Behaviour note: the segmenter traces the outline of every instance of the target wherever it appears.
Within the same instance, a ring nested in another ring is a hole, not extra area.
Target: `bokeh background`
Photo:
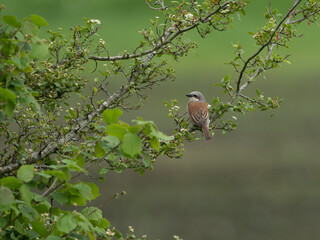
[[[137,235],[147,234],[150,239],[172,239],[172,235],[178,235],[184,239],[265,240],[289,239],[293,240],[316,239],[320,237],[320,93],[319,69],[320,41],[320,29],[318,25],[303,23],[298,28],[303,37],[294,40],[284,52],[292,55],[289,60],[292,64],[284,64],[281,69],[274,70],[267,74],[267,80],[260,78],[251,88],[261,88],[267,96],[278,96],[284,99],[282,106],[274,112],[250,112],[243,116],[237,116],[239,125],[237,130],[224,136],[217,132],[213,140],[209,142],[202,141],[185,144],[185,156],[179,160],[163,158],[158,160],[154,171],[145,173],[143,176],[130,172],[122,174],[108,174],[104,183],[96,182],[100,186],[101,196],[91,204],[97,206],[116,192],[125,190],[128,194],[103,206],[104,215],[111,223],[122,231],[126,231],[129,225],[133,226]],[[173,124],[166,118],[168,112],[162,101],[177,98],[183,110],[187,102],[185,94],[193,90],[200,90],[209,101],[213,96],[221,95],[218,88],[212,85],[228,74],[235,75],[231,66],[223,64],[233,58],[232,42],[240,41],[247,53],[252,53],[256,48],[253,39],[247,32],[253,32],[264,24],[264,8],[270,4],[268,0],[251,1],[247,8],[247,16],[239,19],[235,16],[234,28],[226,32],[214,32],[204,39],[192,33],[186,36],[199,42],[199,48],[178,62],[172,62],[176,70],[176,81],[168,82],[150,92],[151,97],[140,112],[126,113],[122,118],[127,121],[138,115],[146,119],[153,119],[163,132],[170,133]],[[137,31],[150,26],[149,18],[160,14],[147,8],[143,0],[1,0],[7,7],[6,14],[14,14],[20,19],[35,13],[43,17],[51,24],[47,29],[68,28],[83,23],[82,17],[100,19],[103,25],[100,34],[106,41],[114,54],[123,49],[130,50],[136,46],[140,37]],[[272,0],[273,6],[285,11],[291,7],[293,0],[278,1]],[[95,177],[97,172],[92,172],[90,176]]]

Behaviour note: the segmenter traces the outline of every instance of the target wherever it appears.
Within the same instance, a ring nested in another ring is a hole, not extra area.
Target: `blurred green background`
[[[265,240],[289,239],[293,240],[316,239],[320,236],[320,125],[320,83],[319,79],[320,27],[315,24],[309,26],[304,22],[298,28],[303,37],[294,40],[291,44],[291,48],[282,52],[290,54],[291,65],[286,64],[280,69],[274,70],[267,74],[267,81],[261,78],[250,88],[261,88],[267,96],[278,96],[284,99],[282,106],[271,118],[272,112],[251,112],[243,116],[238,116],[239,125],[237,130],[225,136],[217,132],[212,142],[201,141],[185,144],[185,154],[182,159],[176,160],[164,158],[157,161],[155,170],[142,176],[129,172],[122,174],[108,174],[104,183],[97,182],[103,195],[90,204],[97,206],[115,193],[125,189],[128,194],[107,204],[103,209],[104,215],[119,229],[126,231],[128,225],[132,225],[138,235],[147,234],[150,239],[171,239],[175,233],[184,239]],[[252,1],[247,7],[247,16],[239,19],[235,16],[234,28],[226,32],[214,32],[204,39],[192,33],[186,36],[199,42],[199,48],[180,61],[171,63],[176,67],[176,79],[152,90],[150,99],[140,112],[125,113],[124,119],[129,120],[138,115],[155,121],[162,131],[169,133],[173,124],[166,118],[168,110],[164,107],[163,100],[178,99],[183,110],[187,102],[185,94],[193,90],[200,90],[209,101],[213,96],[221,96],[220,89],[212,85],[228,74],[235,75],[231,66],[223,64],[233,58],[232,42],[240,41],[247,53],[252,53],[256,48],[251,36],[246,32],[255,31],[264,23],[264,9],[270,2],[265,0]],[[123,49],[130,50],[136,46],[140,37],[138,31],[145,27],[150,27],[149,18],[160,14],[147,8],[142,0],[2,0],[7,7],[6,14],[14,14],[21,19],[31,14],[43,16],[50,24],[49,29],[60,27],[66,29],[83,23],[82,17],[100,19],[103,25],[100,34],[110,46],[113,55]],[[280,1],[272,0],[273,6],[285,11],[291,7],[293,0]],[[94,178],[98,175],[93,172],[90,177]]]

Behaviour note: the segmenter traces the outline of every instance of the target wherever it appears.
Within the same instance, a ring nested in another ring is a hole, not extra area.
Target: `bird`
[[[204,97],[202,93],[198,91],[194,91],[190,93],[185,96],[189,97],[189,101],[187,106],[187,110],[189,114],[191,121],[197,126],[201,128],[204,134],[206,140],[210,140],[211,139],[211,135],[209,131],[209,123],[210,123],[208,111],[208,106]]]

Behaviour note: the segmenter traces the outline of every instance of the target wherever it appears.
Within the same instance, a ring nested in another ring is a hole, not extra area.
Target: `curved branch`
[[[112,104],[120,99],[126,94],[127,94],[135,81],[135,79],[131,79],[127,84],[123,86],[116,92],[112,95],[96,109],[93,110],[86,118],[82,119],[78,119],[71,130],[66,134],[61,136],[57,136],[56,141],[51,142],[46,145],[42,150],[33,152],[30,157],[24,158],[18,162],[14,162],[6,166],[0,167],[0,175],[12,172],[18,169],[21,165],[26,164],[33,164],[55,153],[59,150],[59,146],[72,142],[79,136],[83,129],[106,109],[111,107]],[[155,55],[159,49],[170,43],[177,37],[185,32],[189,31],[197,27],[201,23],[205,23],[212,16],[228,5],[232,3],[231,1],[228,1],[223,4],[218,6],[215,10],[212,11],[203,18],[201,18],[197,21],[193,22],[190,26],[180,29],[178,27],[172,26],[167,29],[154,47],[141,53],[135,54],[129,54],[121,56],[113,56],[104,57],[94,56],[90,56],[89,59],[97,61],[105,61],[124,60],[128,59],[141,57],[146,56],[141,60],[142,64],[145,64],[150,61]],[[137,70],[133,70],[137,72],[131,76],[136,76],[141,73]]]
[[[116,92],[112,95],[96,109],[91,112],[85,119],[80,119],[77,122],[75,127],[69,132],[65,135],[58,137],[56,141],[50,142],[43,150],[33,152],[30,157],[21,159],[21,161],[6,166],[0,167],[0,175],[14,171],[18,169],[21,165],[26,164],[33,164],[57,152],[60,146],[73,141],[81,132],[85,127],[105,110],[127,93],[132,86],[131,81],[127,85],[123,86]]]
[[[155,5],[159,5],[162,6],[158,8],[151,6],[150,1],[146,0],[145,1],[145,2],[148,6],[150,8],[157,11],[161,11],[166,10],[171,6],[173,5],[171,4],[170,4],[167,6],[166,7],[163,0],[157,0],[155,4]]]
[[[268,50],[265,57],[265,61],[268,61],[270,58],[275,46],[278,44],[274,43],[271,42],[273,38],[277,32],[281,32],[284,28],[281,28],[282,24],[294,24],[298,22],[294,21],[290,21],[291,17],[294,12],[294,11],[301,2],[303,0],[295,0],[292,7],[276,26],[275,30],[270,36],[267,42],[260,47],[257,52],[256,52],[245,61],[243,66],[240,72],[237,83],[237,88],[235,93],[234,94],[230,94],[230,98],[226,105],[231,105],[239,96],[242,97],[245,95],[241,94],[250,84],[253,80],[255,78],[263,71],[263,67],[259,67],[249,78],[245,83],[241,85],[241,81],[243,77],[243,75],[248,67],[251,60],[252,60],[256,57],[257,57],[267,46]],[[211,118],[212,122],[213,122],[220,118],[227,110],[228,109],[224,109],[221,114],[216,114]],[[300,20],[302,21],[308,18],[305,16]],[[316,11],[317,13],[320,11]],[[315,12],[313,15],[316,14]]]
[[[299,1],[295,1],[294,5],[282,19],[278,24],[267,42],[261,46],[259,50],[246,60],[242,69],[241,69],[239,77],[237,83],[237,93],[240,93],[241,79],[242,81],[243,75],[244,73],[247,68],[250,61],[256,57],[268,46],[269,46],[273,39],[273,38],[277,32],[284,22],[291,14],[300,3],[303,0],[297,0]],[[255,75],[257,75],[263,70],[259,70],[261,68],[258,68],[259,72]],[[272,50],[271,51],[267,56],[271,54]],[[273,46],[272,48],[269,49],[273,49]]]
[[[165,46],[175,39],[178,36],[182,34],[195,28],[202,23],[206,23],[210,18],[212,16],[218,12],[229,4],[233,2],[229,1],[228,1],[221,5],[220,5],[214,10],[209,13],[205,16],[196,21],[188,27],[181,29],[178,28],[173,26],[169,27],[163,35],[163,37],[159,39],[159,41],[155,44],[153,48],[150,49],[140,53],[129,54],[114,56],[103,57],[97,56],[92,56],[94,55],[89,56],[89,59],[99,61],[106,61],[125,60],[134,58],[138,58],[157,51]]]

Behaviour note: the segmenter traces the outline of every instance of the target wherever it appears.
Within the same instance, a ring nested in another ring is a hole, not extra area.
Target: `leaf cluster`
[[[97,34],[102,24],[98,19],[84,19],[84,25],[73,27],[68,35],[62,34],[62,28],[55,31],[50,30],[48,39],[41,39],[40,29],[48,25],[45,19],[34,14],[20,21],[15,16],[3,15],[0,24],[0,136],[1,141],[0,150],[0,239],[44,239],[48,240],[65,239],[138,239],[132,227],[123,235],[103,217],[100,208],[109,201],[126,193],[116,194],[98,207],[86,207],[88,203],[99,196],[99,189],[94,183],[78,180],[79,176],[88,175],[92,166],[99,166],[97,176],[102,182],[109,171],[120,173],[130,169],[140,174],[153,169],[157,160],[162,156],[179,159],[183,154],[183,142],[197,140],[195,133],[200,128],[190,125],[185,110],[181,111],[177,101],[164,102],[169,111],[168,118],[175,124],[171,136],[162,133],[152,121],[138,118],[129,123],[121,120],[122,112],[140,108],[147,97],[146,91],[168,80],[174,80],[174,69],[167,64],[170,58],[178,60],[198,45],[184,35],[189,31],[195,30],[203,37],[213,31],[226,31],[232,24],[234,15],[245,15],[246,1],[211,0],[195,1],[180,1],[146,0],[146,5],[160,14],[151,20],[151,27],[140,30],[141,38],[135,49],[119,51],[118,55],[112,56],[108,44]],[[281,98],[266,96],[259,88],[250,96],[244,90],[268,70],[280,67],[283,62],[288,63],[288,57],[274,53],[278,48],[287,47],[291,40],[297,36],[296,25],[304,21],[315,22],[319,15],[319,2],[314,0],[296,0],[286,14],[282,15],[270,7],[266,9],[266,24],[251,35],[258,48],[253,54],[246,53],[239,42],[234,44],[235,56],[229,63],[236,72],[227,75],[215,86],[220,87],[222,95],[209,100],[211,134],[220,129],[224,134],[237,128],[236,115],[257,110],[274,110],[280,106]],[[117,74],[117,85],[121,85],[117,91],[111,86]],[[86,72],[93,66],[94,76]],[[71,205],[75,210],[64,210]],[[139,239],[146,239],[145,235]]]

